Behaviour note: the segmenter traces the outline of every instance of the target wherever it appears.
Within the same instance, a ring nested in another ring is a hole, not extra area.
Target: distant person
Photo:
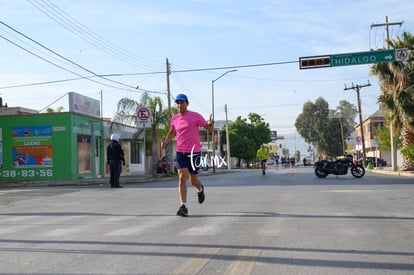
[[[303,166],[306,166],[306,158],[303,158]]]
[[[278,154],[276,154],[274,158],[274,163],[275,171],[279,170],[279,160],[280,158]]]
[[[291,158],[290,159],[290,167],[294,167],[295,165],[295,158],[293,157]]]
[[[201,205],[205,199],[204,188],[198,177],[198,172],[201,165],[201,146],[199,132],[199,127],[204,127],[207,131],[211,132],[214,126],[214,122],[211,116],[207,121],[198,113],[187,109],[189,102],[187,96],[183,94],[178,94],[175,100],[178,113],[173,116],[171,122],[170,129],[165,139],[161,144],[161,148],[165,148],[170,141],[176,136],[176,163],[179,180],[178,186],[180,205],[176,215],[184,217],[188,216],[187,199],[187,178],[189,177],[192,185],[197,189],[198,201]]]
[[[124,153],[121,145],[119,142],[120,137],[119,134],[112,134],[110,138],[112,142],[107,147],[107,164],[109,165],[110,175],[110,182],[111,188],[120,188],[124,187],[120,185],[119,180],[122,169],[122,167],[121,162],[124,166],[125,164]]]
[[[262,175],[265,175],[266,173],[266,164],[268,157],[268,148],[267,148],[262,144],[260,148],[257,151],[257,156],[259,159],[262,172]]]

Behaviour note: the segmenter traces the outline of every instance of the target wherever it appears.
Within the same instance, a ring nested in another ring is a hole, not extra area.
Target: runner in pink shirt
[[[199,113],[187,110],[189,103],[187,96],[183,94],[178,94],[175,100],[178,113],[172,117],[170,129],[165,139],[160,145],[164,149],[176,134],[176,162],[179,179],[178,191],[179,191],[180,206],[177,215],[184,217],[188,215],[187,200],[187,178],[189,177],[192,185],[197,188],[198,200],[200,204],[204,202],[205,199],[204,188],[198,177],[198,172],[201,165],[201,145],[199,135],[199,128],[202,127],[211,132],[214,126],[214,122],[212,118],[206,121]]]

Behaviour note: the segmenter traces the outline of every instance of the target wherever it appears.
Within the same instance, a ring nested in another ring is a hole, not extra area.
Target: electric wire
[[[72,64],[64,61],[65,60],[60,59],[48,52],[43,51],[40,49],[35,47],[19,37],[14,34],[16,33],[10,33],[12,32],[8,29],[3,28],[5,27],[0,26],[0,30],[4,32],[6,34],[11,37],[16,41],[16,40],[19,41],[20,45],[25,45],[25,47],[30,48],[33,52],[37,52],[40,55],[46,56],[50,59],[55,61],[56,62],[64,64],[73,68],[75,68],[77,67]]]
[[[0,20],[0,24],[6,27],[16,33],[20,35],[44,49],[50,52],[73,65],[93,75],[94,76],[113,83],[129,88],[129,89],[140,90],[144,92],[154,92],[148,90],[142,89],[138,87],[134,87],[130,85],[117,81],[113,80],[101,75],[99,75],[88,69],[76,63],[56,52],[47,47],[28,36],[24,34],[16,29]],[[46,62],[66,71],[76,75],[84,79],[103,85],[113,88],[124,89],[125,91],[125,88],[118,87],[114,86],[88,78],[82,75],[57,64],[31,51],[16,43],[2,35],[0,37],[19,48],[37,57]]]
[[[39,113],[40,113],[44,110],[51,106],[52,105],[57,102],[64,97],[70,93],[66,93],[60,97],[45,107],[40,110],[39,109]]]
[[[142,68],[158,68],[162,65],[160,63],[152,61],[146,58],[140,57],[131,52],[124,49],[98,34],[78,21],[60,8],[54,3],[49,0],[48,1],[40,0],[26,0],[33,6],[55,22],[76,36],[85,41],[89,44],[114,57],[132,65],[138,66]]]
[[[69,59],[54,51],[40,43],[28,36],[19,31],[7,24],[2,21],[0,21],[0,23],[13,31],[20,35],[39,46],[44,49],[45,49],[50,52],[70,63],[87,72],[97,77],[99,75],[90,70],[80,65]],[[100,77],[108,81],[130,88],[135,88],[131,86],[117,81],[116,81],[103,77]]]
[[[120,87],[113,86],[108,84],[91,79],[85,77],[75,72],[61,66],[51,61],[46,59],[39,55],[25,48],[10,40],[2,35],[0,35],[0,39],[1,38],[12,44],[21,49],[24,51],[28,52],[29,54],[33,55],[42,60],[48,63],[61,69],[76,75],[82,78],[83,79],[87,79],[98,84],[117,89],[121,89],[129,91],[131,90]]]
[[[66,79],[41,82],[26,84],[6,86],[0,87],[0,89],[18,88],[21,87],[33,86],[51,84],[62,82],[73,81],[84,79],[88,79],[96,77],[100,77],[104,78],[109,77],[134,76],[141,75],[146,75],[165,74],[165,71],[156,71],[152,72],[144,72],[126,73],[122,73],[104,74],[91,76],[85,77],[87,76],[82,76],[78,78],[72,78]],[[257,64],[239,65],[219,67],[200,68],[196,69],[176,70],[171,70],[171,73],[184,73],[195,72],[212,71],[229,69],[254,67],[267,66],[281,65],[285,64],[298,63],[298,61],[282,61],[284,62],[261,63]],[[156,91],[150,91],[157,94],[162,92]],[[149,91],[144,89],[138,88],[138,90]]]
[[[102,77],[117,77],[137,75],[147,75],[166,74],[166,71],[156,71],[152,72],[145,72],[127,73],[123,73],[103,74],[96,76],[81,76],[83,77],[64,79],[33,83],[23,84],[18,85],[4,86],[0,87],[0,89],[7,89],[24,87],[42,85],[52,84],[62,82],[75,81],[89,78]],[[283,62],[279,62],[267,63],[244,65],[239,65],[220,67],[203,68],[183,70],[176,70],[170,72],[172,73],[177,73],[198,72],[229,69],[238,68],[245,68],[262,66],[279,65],[287,64],[292,63],[296,63],[299,61],[287,61]],[[262,81],[287,82],[309,83],[310,82],[332,82],[350,80],[348,79],[331,79],[297,80],[280,80],[268,79],[249,77],[244,76],[240,78],[246,79],[250,79]],[[161,93],[161,91],[150,91],[156,93]],[[146,91],[140,88],[138,89]]]

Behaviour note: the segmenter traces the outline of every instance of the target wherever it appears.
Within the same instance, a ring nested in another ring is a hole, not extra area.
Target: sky
[[[358,106],[355,90],[344,90],[345,86],[373,84],[360,90],[362,115],[366,118],[378,109],[377,99],[380,94],[377,77],[370,75],[370,65],[361,65],[299,70],[299,57],[371,51],[384,48],[386,36],[385,27],[371,27],[372,24],[384,24],[387,16],[390,23],[403,23],[389,26],[390,39],[394,39],[405,31],[414,33],[414,0],[361,0],[338,1],[321,0],[295,1],[273,0],[150,0],[30,0],[24,1],[0,0],[0,95],[9,107],[23,107],[41,111],[49,107],[56,108],[61,106],[68,112],[68,92],[75,92],[102,101],[104,117],[113,117],[119,100],[126,97],[139,101],[143,91],[149,91],[151,96],[159,96],[167,107],[166,58],[171,63],[170,87],[172,98],[181,92],[189,96],[189,109],[199,112],[207,119],[212,112],[212,99],[214,98],[214,120],[225,120],[224,104],[228,106],[228,119],[233,121],[239,116],[246,119],[249,113],[257,113],[279,134],[290,138],[284,142],[296,145],[300,137],[296,132],[294,124],[305,103],[323,97],[329,104],[330,109],[335,109],[342,99]],[[211,89],[214,81],[214,97]]]

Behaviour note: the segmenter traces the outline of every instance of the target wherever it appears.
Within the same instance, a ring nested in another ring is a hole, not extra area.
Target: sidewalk
[[[0,181],[0,188],[10,188],[33,187],[60,186],[79,186],[102,185],[107,185],[109,188],[109,177],[103,177],[101,178],[80,179],[70,180],[55,180],[33,181]],[[138,175],[126,176],[121,175],[120,180],[121,185],[136,183],[142,183],[160,181],[178,180],[178,174],[157,174],[157,177],[152,177],[152,174],[136,174]],[[212,172],[212,168],[207,171],[200,171],[200,177],[207,176],[217,174],[228,173],[232,170],[222,169],[216,169],[215,173]]]
[[[4,181],[0,182],[0,188],[11,188],[34,187],[61,186],[79,186],[102,185],[109,185],[109,177],[102,177],[100,178],[81,179],[67,180],[51,180],[19,181]],[[161,178],[168,178],[164,175],[160,175],[156,178],[152,178],[152,174],[139,174],[141,175],[125,176],[121,176],[120,181],[121,185],[128,183],[134,183],[145,182],[153,180],[161,180]],[[173,179],[173,176],[168,177]]]
[[[366,169],[366,171],[368,171],[379,174],[384,174],[398,176],[410,177],[414,177],[414,171],[392,171],[392,168],[390,167],[384,167],[382,168]]]

